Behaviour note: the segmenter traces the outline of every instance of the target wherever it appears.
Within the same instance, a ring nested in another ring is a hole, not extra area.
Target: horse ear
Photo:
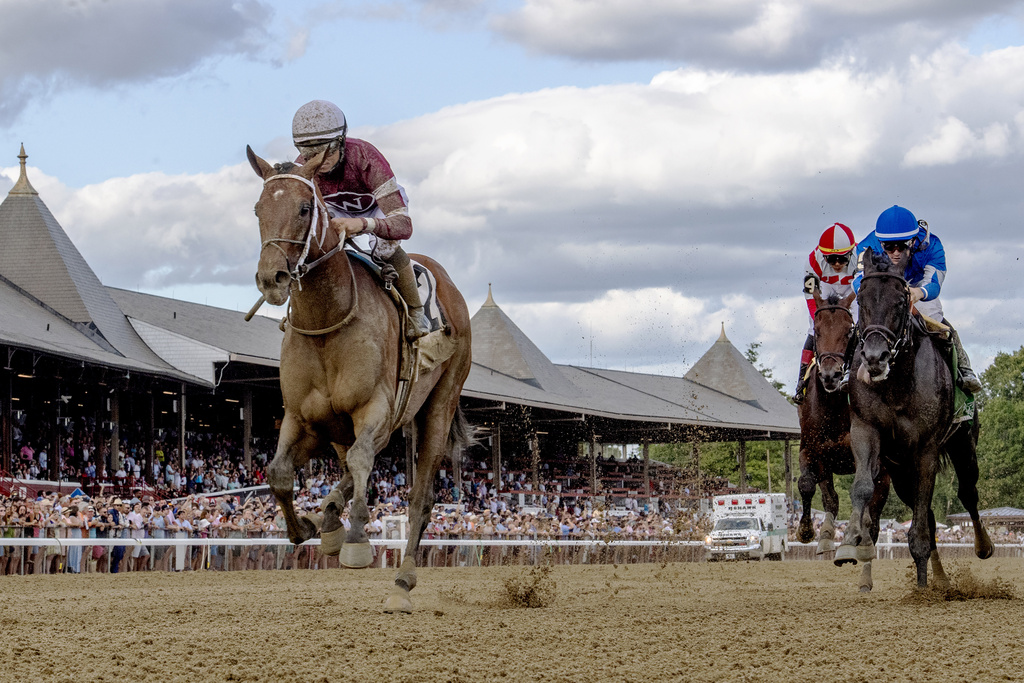
[[[248,159],[251,166],[258,176],[265,179],[272,172],[273,168],[270,164],[255,154],[251,147],[247,145],[246,150]]]
[[[320,168],[330,148],[325,148],[325,149],[308,160],[298,169],[298,173],[308,180],[312,180],[313,177]]]
[[[816,278],[813,286],[812,295],[817,306],[822,306],[823,304],[819,282]]]

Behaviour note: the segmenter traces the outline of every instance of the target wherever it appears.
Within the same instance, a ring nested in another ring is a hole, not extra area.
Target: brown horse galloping
[[[815,363],[811,366],[806,396],[799,409],[801,432],[799,461],[801,473],[797,484],[804,505],[797,536],[799,542],[808,543],[815,537],[811,514],[811,504],[816,488],[820,489],[826,515],[819,534],[817,554],[835,551],[834,537],[839,501],[832,477],[837,474],[854,474],[855,464],[850,445],[850,412],[848,395],[839,389],[845,368],[846,351],[855,338],[855,323],[850,308],[855,296],[854,292],[841,300],[836,293],[823,300],[817,286],[813,293],[816,304],[814,319]],[[879,515],[888,497],[890,481],[883,467],[874,480],[875,488],[870,507],[874,524],[871,528],[872,539],[877,540]],[[873,585],[871,563],[865,562],[860,579],[860,591],[869,592]]]
[[[262,244],[256,279],[258,288],[272,306],[291,302],[281,351],[280,380],[285,410],[276,453],[267,470],[268,482],[286,518],[289,538],[299,544],[317,534],[320,519],[297,516],[293,506],[294,469],[334,449],[344,474],[341,484],[325,498],[322,528],[324,551],[330,554],[328,536],[339,539],[344,532],[338,515],[351,498],[351,526],[338,549],[343,567],[367,567],[374,557],[364,526],[370,521],[365,492],[375,458],[398,426],[414,423],[418,437],[418,454],[410,501],[410,540],[384,611],[411,612],[409,592],[416,584],[415,555],[434,503],[434,479],[444,456],[467,444],[472,433],[459,408],[460,393],[471,366],[470,316],[465,301],[444,269],[429,257],[412,257],[431,271],[437,280],[437,295],[448,320],[454,352],[445,362],[417,377],[402,415],[397,393],[402,345],[401,321],[393,300],[366,267],[354,266],[341,247],[339,236],[332,230],[314,177],[323,159],[322,153],[302,166],[285,163],[273,166],[246,148],[249,162],[265,184],[256,208]]]

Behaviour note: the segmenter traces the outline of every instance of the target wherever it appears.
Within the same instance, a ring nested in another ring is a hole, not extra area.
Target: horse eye
[[[300,209],[300,216],[303,217],[309,215],[311,207],[307,204],[303,204]]]

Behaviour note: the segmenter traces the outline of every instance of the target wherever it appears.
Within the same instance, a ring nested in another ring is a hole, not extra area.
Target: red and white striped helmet
[[[856,246],[856,241],[850,228],[843,224],[839,223],[835,223],[824,231],[820,238],[818,248],[824,254],[843,254],[852,251]]]

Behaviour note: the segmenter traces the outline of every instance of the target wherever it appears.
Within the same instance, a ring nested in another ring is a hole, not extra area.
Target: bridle
[[[904,291],[903,305],[896,333],[884,325],[868,325],[861,332],[861,338],[864,343],[873,334],[881,335],[885,340],[890,355],[889,362],[894,361],[901,349],[909,342],[910,334],[909,318],[910,320],[909,285],[901,275],[885,272],[873,272],[862,275],[862,281],[870,278],[877,279],[896,279],[901,283]]]
[[[286,267],[290,278],[302,289],[301,278],[322,262],[336,253],[343,247],[343,240],[337,246],[307,265],[306,261],[312,244],[315,238],[318,247],[322,252],[330,220],[329,212],[315,184],[310,180],[300,175],[283,173],[269,177],[264,180],[265,186],[272,181],[286,179],[298,180],[311,188],[313,192],[314,202],[310,223],[304,238],[300,240],[281,237],[270,238],[262,242],[261,251],[268,246],[273,246],[281,251],[285,258]],[[294,267],[292,267],[287,252],[279,245],[283,243],[303,245],[303,249]]]
[[[824,311],[830,311],[837,310],[845,312],[849,317],[851,322],[851,326],[848,338],[854,334],[856,326],[852,313],[849,308],[838,304],[834,305],[826,305],[817,307],[814,314],[815,330],[819,329],[818,320],[818,314]],[[831,359],[835,359],[839,361],[844,372],[847,364],[845,352],[830,352],[832,351],[818,352],[816,343],[814,355],[816,365],[820,368],[822,360]]]

